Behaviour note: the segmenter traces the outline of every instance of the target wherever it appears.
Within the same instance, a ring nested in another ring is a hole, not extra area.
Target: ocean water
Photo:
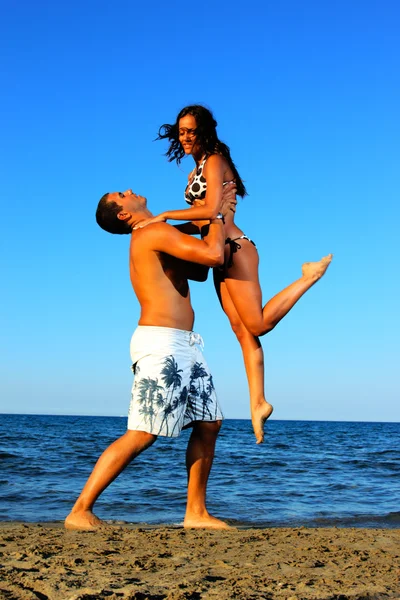
[[[400,528],[400,423],[321,422],[272,420],[267,423],[266,443],[260,447],[255,444],[249,420],[226,420],[219,436],[216,455],[208,489],[208,509],[214,514],[238,526],[261,527],[284,526]],[[100,453],[115,439],[126,431],[126,419],[115,417],[4,415],[0,416],[0,521],[52,522],[63,520],[70,510]],[[172,440],[160,439],[132,463],[103,494],[96,505],[96,512],[102,519],[120,522],[155,524],[181,524],[184,516],[186,494],[185,449],[191,431],[185,431],[180,438]]]

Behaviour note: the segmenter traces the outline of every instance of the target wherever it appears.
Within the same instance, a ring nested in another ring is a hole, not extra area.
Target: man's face
[[[123,192],[113,192],[108,195],[108,202],[115,202],[122,207],[123,211],[132,213],[137,212],[141,208],[145,208],[147,202],[146,198],[134,193],[129,189]]]

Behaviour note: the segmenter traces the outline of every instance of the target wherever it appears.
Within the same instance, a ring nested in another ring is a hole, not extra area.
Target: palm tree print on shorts
[[[141,405],[139,412],[144,417],[144,421],[150,424],[153,429],[155,412],[154,406],[162,407],[165,402],[162,392],[164,392],[164,388],[158,384],[158,378],[153,379],[149,377],[144,377],[138,383],[138,393],[137,398]]]
[[[189,392],[190,396],[189,403],[190,408],[194,408],[194,406],[197,402],[197,399],[200,399],[202,408],[202,418],[206,419],[206,410],[210,419],[216,418],[216,415],[213,416],[207,405],[212,402],[212,395],[214,390],[214,386],[212,376],[208,374],[201,363],[197,362],[192,367],[191,371]]]
[[[212,378],[199,362],[194,363],[191,369],[189,385],[182,386],[183,373],[173,355],[165,357],[161,371],[161,378],[147,376],[141,378],[139,365],[135,364],[132,368],[135,374],[135,378],[132,396],[139,405],[138,412],[142,418],[142,422],[149,426],[151,431],[156,435],[163,431],[163,435],[172,436],[182,428],[185,414],[195,420],[204,419],[216,419],[216,415],[212,414],[208,406],[212,402],[214,389]],[[134,408],[134,403],[131,404],[129,413]]]
[[[164,415],[160,427],[160,432],[166,424],[166,435],[169,435],[169,423],[171,419],[175,419],[175,415],[174,411],[181,405],[186,403],[187,399],[187,389],[185,386],[180,394],[174,398],[173,397],[175,390],[180,389],[182,381],[182,376],[179,374],[183,372],[179,367],[174,357],[171,355],[165,358],[163,369],[161,371],[163,381],[167,389],[166,405],[163,411]],[[172,429],[171,434],[172,435],[180,421],[183,421],[184,414],[181,412],[181,419],[177,418]]]

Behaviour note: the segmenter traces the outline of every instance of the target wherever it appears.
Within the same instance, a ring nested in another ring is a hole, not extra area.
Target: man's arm
[[[193,281],[200,282],[204,282],[208,279],[209,267],[204,265],[187,261],[182,261],[182,266],[184,270],[186,278]],[[181,224],[176,225],[172,226],[182,233],[190,235],[197,235],[201,233],[201,226],[198,226],[204,223],[199,221],[197,222],[189,222]]]
[[[187,279],[198,282],[204,282],[208,279],[209,267],[204,265],[187,261],[182,261],[183,266],[185,275]]]
[[[221,219],[214,219],[210,221],[209,229],[206,236],[201,240],[180,232],[175,228],[165,223],[157,223],[147,227],[134,231],[132,241],[142,245],[146,245],[149,250],[160,251],[180,259],[211,267],[219,266],[223,264],[224,260],[224,227]]]
[[[200,233],[200,229],[195,223],[191,222],[186,222],[188,223],[177,224],[179,225],[174,225],[175,228],[182,233],[184,233],[190,235],[195,235]]]

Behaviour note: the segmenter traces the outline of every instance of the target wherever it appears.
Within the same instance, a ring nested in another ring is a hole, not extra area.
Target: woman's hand
[[[145,227],[146,226],[155,223],[164,222],[167,220],[165,216],[162,213],[159,215],[142,221],[132,229],[134,230]]]

